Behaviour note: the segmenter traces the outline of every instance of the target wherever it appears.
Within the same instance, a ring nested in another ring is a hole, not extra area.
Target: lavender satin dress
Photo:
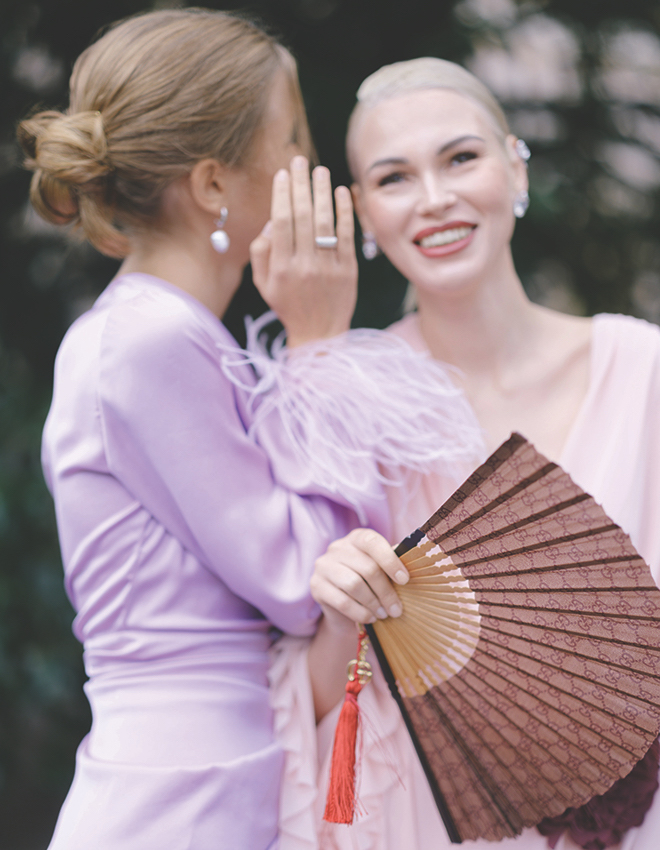
[[[223,374],[222,356],[237,345],[222,324],[196,300],[163,281],[144,275],[129,275],[115,280],[97,302],[68,332],[57,358],[54,397],[44,432],[43,464],[56,507],[68,595],[77,611],[73,631],[82,643],[94,724],[79,748],[74,782],[60,816],[49,850],[261,850],[277,847],[277,814],[282,754],[273,737],[266,673],[273,628],[297,635],[311,635],[319,612],[308,591],[315,556],[357,522],[354,514],[335,493],[332,500],[315,491],[304,470],[292,470],[304,497],[285,485],[288,458],[278,458],[278,475],[265,451],[247,434],[241,391]],[[386,503],[364,497],[370,522],[383,528]],[[250,369],[243,366],[245,383],[255,382]]]

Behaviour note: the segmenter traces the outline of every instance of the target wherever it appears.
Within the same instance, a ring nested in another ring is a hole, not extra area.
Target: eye
[[[461,164],[474,159],[477,158],[477,154],[473,151],[460,151],[452,156],[450,163]]]
[[[380,178],[377,183],[378,186],[384,186],[386,185],[400,182],[404,180],[404,174],[401,172],[392,172]]]

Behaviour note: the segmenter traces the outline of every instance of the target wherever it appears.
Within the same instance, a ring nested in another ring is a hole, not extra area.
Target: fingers
[[[337,216],[336,234],[338,239],[337,253],[340,261],[356,262],[355,254],[353,205],[350,190],[344,186],[339,186],[335,191],[335,201]]]
[[[309,252],[313,251],[313,241],[314,235],[312,193],[309,176],[309,165],[307,159],[302,156],[295,156],[291,164],[291,179],[293,210],[293,216],[295,231],[295,249],[297,253]]]
[[[319,165],[312,173],[314,216],[314,236],[335,236],[332,188],[329,169]]]
[[[287,260],[294,252],[294,235],[292,214],[291,183],[289,172],[285,169],[280,169],[275,175],[273,181],[273,189],[271,207],[271,222],[272,258],[275,263],[282,260]]]
[[[260,234],[250,245],[250,260],[252,268],[253,280],[257,286],[264,285],[268,277],[269,264],[271,249],[271,238],[272,226],[270,220],[265,226]]]
[[[397,557],[389,543],[384,537],[373,530],[360,528],[349,533],[348,538],[361,550],[375,560],[391,580],[400,585],[406,584],[409,579],[409,574],[401,560]]]
[[[397,617],[402,613],[401,603],[392,584],[392,579],[401,585],[408,580],[408,574],[400,560],[394,554],[386,539],[372,530],[359,529],[330,545],[327,552],[316,561],[315,570],[312,580],[312,595],[324,607],[333,608],[344,616],[359,622],[370,622],[390,616]]]

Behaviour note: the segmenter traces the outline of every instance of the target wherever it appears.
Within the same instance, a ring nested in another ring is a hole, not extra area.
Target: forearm
[[[342,699],[347,679],[347,666],[349,661],[355,657],[357,644],[357,627],[347,627],[333,628],[326,616],[321,618],[317,632],[311,643],[308,654],[308,664],[316,719],[317,723]]]

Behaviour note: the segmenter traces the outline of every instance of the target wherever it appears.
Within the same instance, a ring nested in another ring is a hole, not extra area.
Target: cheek
[[[399,196],[391,195],[366,200],[364,207],[371,228],[380,244],[384,245],[385,241],[394,238],[402,234],[405,223],[410,211],[410,204],[403,194]]]

